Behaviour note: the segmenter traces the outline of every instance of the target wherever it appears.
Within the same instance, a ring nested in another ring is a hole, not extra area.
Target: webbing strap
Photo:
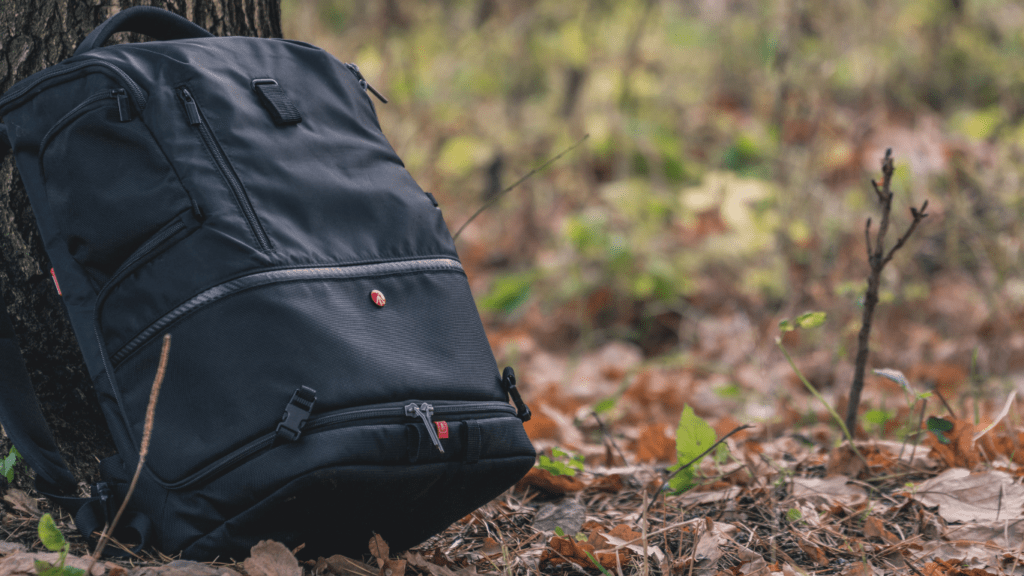
[[[125,495],[94,488],[92,498],[76,497],[78,486],[77,480],[58,451],[56,443],[43,415],[31,382],[3,297],[0,292],[0,424],[29,467],[36,472],[36,490],[75,517],[76,526],[85,538],[101,530],[112,515],[111,508]],[[139,542],[138,549],[150,543],[152,528],[147,518],[137,513],[122,520],[125,532],[131,534],[132,540]],[[111,548],[104,552],[109,555],[123,555],[123,551]],[[108,486],[102,483],[98,487]]]
[[[262,103],[270,114],[273,121],[276,125],[283,126],[295,124],[301,122],[301,117],[298,111],[281,86],[274,79],[257,79],[252,81],[252,87],[259,96]]]
[[[35,471],[42,484],[58,493],[74,494],[77,489],[77,481],[60,454],[51,432],[44,418],[23,359],[17,339],[3,299],[0,293],[0,423],[30,468]]]
[[[6,126],[0,123],[0,158],[7,152],[11,150],[11,145],[8,138],[8,135]]]

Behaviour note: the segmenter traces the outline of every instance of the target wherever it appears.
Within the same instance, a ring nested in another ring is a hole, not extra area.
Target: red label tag
[[[378,307],[382,307],[385,305],[386,301],[384,294],[379,290],[373,290],[370,294],[371,299]]]
[[[449,439],[449,428],[447,422],[442,421],[435,422],[437,428],[438,434],[439,439]]]
[[[59,296],[62,296],[61,290],[56,276],[53,268],[51,268],[50,273],[56,288]]]

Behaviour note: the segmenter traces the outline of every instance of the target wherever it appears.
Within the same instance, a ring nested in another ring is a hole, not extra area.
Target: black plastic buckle
[[[516,386],[516,377],[514,371],[511,367],[506,367],[503,372],[502,379],[502,384],[511,398],[517,409],[517,417],[523,422],[530,421],[532,414],[530,410],[523,400]]]
[[[316,391],[303,385],[301,388],[296,390],[288,404],[276,430],[277,440],[282,440],[293,442],[298,440],[311,412],[316,399]]]

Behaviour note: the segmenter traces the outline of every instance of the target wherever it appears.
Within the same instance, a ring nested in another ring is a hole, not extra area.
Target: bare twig
[[[871,184],[882,207],[882,213],[877,234],[873,244],[870,237],[871,219],[867,221],[865,232],[870,270],[862,315],[862,326],[858,336],[858,350],[856,358],[854,376],[850,391],[845,422],[849,441],[853,442],[853,433],[855,429],[869,350],[869,341],[872,318],[877,304],[882,270],[898,249],[902,247],[921,221],[926,217],[927,201],[923,203],[920,209],[914,208],[910,209],[913,220],[904,234],[900,237],[889,251],[885,252],[884,241],[888,228],[894,194],[891,190],[892,177],[894,173],[894,162],[891,149],[887,149],[882,162],[882,171],[883,177],[881,183],[872,179]]]
[[[579,146],[589,138],[589,134],[585,134],[581,139],[555,156],[546,161],[538,167],[533,169],[514,183],[495,195],[486,202],[463,223],[453,236],[453,241],[458,239],[463,230],[477,217],[506,194],[531,177],[535,174],[545,169],[566,154]]]
[[[605,425],[595,410],[591,412],[597,422],[605,439],[607,440],[616,451],[622,459],[624,464],[628,466],[629,462],[620,448],[608,431]]]
[[[171,334],[165,334],[163,341],[159,363],[152,387],[145,418],[143,436],[141,443],[137,467],[124,499],[114,518],[104,530],[99,540],[92,556],[90,565],[84,574],[91,574],[94,565],[101,555],[124,512],[135,488],[142,471],[148,451],[154,422],[156,404],[165,374],[168,360],[171,341]]]

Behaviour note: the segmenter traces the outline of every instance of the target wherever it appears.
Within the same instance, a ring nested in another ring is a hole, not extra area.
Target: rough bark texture
[[[113,453],[113,446],[102,417],[67,315],[50,277],[48,262],[23,185],[10,155],[0,157],[0,287],[45,414],[66,460],[82,480],[95,480],[97,458]],[[121,9],[141,4],[163,7],[184,16],[218,35],[281,37],[279,0],[9,0],[0,2],[0,94],[10,89],[15,82],[71,56],[80,40],[97,25]],[[123,34],[114,35],[113,42],[143,39]],[[7,453],[6,436],[0,439],[1,456]]]

